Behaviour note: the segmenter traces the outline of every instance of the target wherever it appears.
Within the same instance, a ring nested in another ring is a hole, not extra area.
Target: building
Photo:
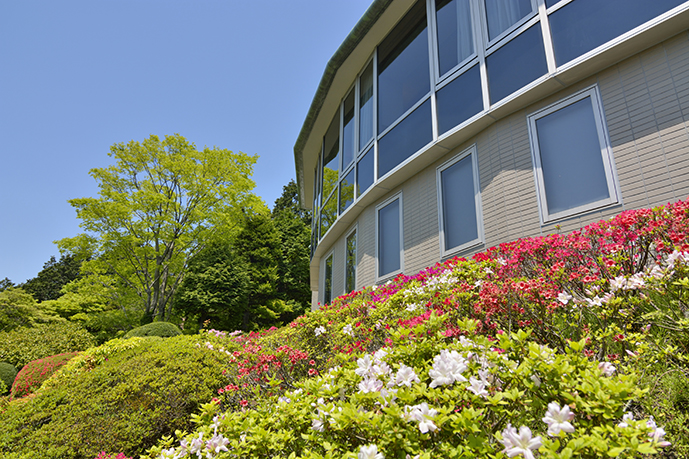
[[[386,281],[401,272],[410,274],[454,255],[466,256],[515,238],[569,231],[628,209],[659,205],[689,196],[689,1],[665,0],[375,0],[329,62],[294,148],[298,184],[303,206],[313,210],[311,281],[314,306],[346,292]]]

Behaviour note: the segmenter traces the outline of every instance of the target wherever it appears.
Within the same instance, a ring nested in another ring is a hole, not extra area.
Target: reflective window
[[[378,141],[378,178],[382,177],[394,168],[431,141],[433,137],[432,131],[431,110],[430,100],[427,100],[403,120],[383,137]]]
[[[562,0],[545,0],[546,7],[548,7],[548,8],[556,4]]]
[[[491,103],[495,103],[547,73],[547,66],[543,41],[541,31],[540,23],[537,23],[495,51],[486,58]]]
[[[474,53],[474,47],[471,20],[471,13],[469,0],[436,0],[436,9],[438,44],[440,75],[443,75]]]
[[[374,150],[372,146],[357,164],[357,197],[361,196],[374,182]]]
[[[480,77],[479,66],[476,65],[445,86],[437,92],[437,105],[438,129],[440,135],[465,121],[483,110],[483,102]]]
[[[400,199],[398,198],[377,210],[377,245],[378,267],[378,277],[382,277],[400,270],[401,268],[401,218]]]
[[[361,76],[360,81],[359,116],[359,149],[364,148],[368,142],[373,138],[373,63],[371,62]]]
[[[354,200],[354,169],[352,168],[345,178],[340,182],[340,196],[339,203],[340,201],[339,213],[343,212],[351,205]]]
[[[479,242],[479,222],[480,214],[477,207],[477,198],[479,189],[475,179],[477,175],[476,165],[474,161],[474,147],[468,154],[460,155],[458,159],[454,159],[448,164],[442,166],[438,169],[438,173],[441,210],[440,218],[441,222],[441,237],[443,254],[450,251],[455,251]]]
[[[430,91],[429,59],[425,7],[425,2],[419,1],[414,6],[378,47],[378,133],[382,132]]]
[[[356,256],[356,251],[357,235],[355,230],[347,237],[346,242],[345,267],[345,292],[348,293],[356,289],[356,269],[357,265]]]
[[[491,41],[532,12],[531,0],[485,0],[485,4],[489,36]]]
[[[320,235],[321,239],[324,236],[335,221],[337,217],[337,194],[333,194],[326,202],[321,211],[320,228]]]
[[[554,49],[557,65],[562,65],[594,49],[618,36],[683,3],[684,0],[578,0],[570,3],[557,10],[549,16]]]
[[[546,219],[555,218],[609,203],[617,201],[613,179],[611,158],[602,118],[602,111],[596,91],[592,89],[529,117],[529,125],[541,201],[542,212]]]
[[[327,199],[330,194],[337,186],[339,163],[339,123],[340,117],[338,113],[334,118],[329,127],[324,138],[324,162],[322,178],[323,182],[323,200]]]
[[[332,287],[333,279],[333,255],[331,254],[326,260],[325,265],[324,286],[324,290],[323,303],[326,304],[330,303],[332,299],[332,295],[333,291]]]
[[[342,166],[343,171],[350,164],[354,157],[355,147],[355,139],[354,118],[355,110],[354,103],[355,95],[353,89],[345,99],[343,105],[344,110],[343,119],[343,134],[342,157],[343,155]]]

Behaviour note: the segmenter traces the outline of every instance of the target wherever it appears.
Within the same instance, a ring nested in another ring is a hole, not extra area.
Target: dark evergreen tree
[[[42,270],[38,273],[36,277],[28,280],[21,286],[22,289],[31,294],[40,302],[48,300],[54,300],[62,296],[61,289],[65,285],[79,277],[79,272],[82,261],[73,255],[61,256],[59,261],[52,255],[49,261],[45,263]]]
[[[1,292],[11,287],[12,287],[16,286],[14,284],[9,278],[5,277],[4,279],[0,280],[0,292]]]

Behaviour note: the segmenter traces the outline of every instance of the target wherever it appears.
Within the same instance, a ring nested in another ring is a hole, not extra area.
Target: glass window
[[[321,211],[320,228],[320,235],[321,239],[324,236],[335,221],[337,217],[337,195],[335,192],[326,202]]]
[[[436,0],[436,9],[438,46],[440,75],[443,75],[469,57],[474,53],[474,47],[471,20],[471,13],[469,0]]]
[[[401,210],[400,205],[401,199],[397,198],[377,210],[377,245],[378,267],[378,278],[397,272],[401,269],[401,252],[402,248],[401,231]]]
[[[374,182],[374,158],[373,147],[371,147],[359,161],[357,165],[357,197],[361,196]]]
[[[419,0],[378,47],[378,133],[382,132],[430,91],[429,59],[425,7],[425,2]]]
[[[340,182],[340,197],[339,201],[340,203],[339,214],[345,211],[352,203],[354,199],[354,169],[352,168],[345,178]]]
[[[476,178],[478,174],[475,162],[475,149],[472,147],[468,154],[464,153],[438,169],[440,206],[441,238],[443,255],[447,252],[458,250],[476,243],[480,241],[479,226],[480,215],[479,189]]]
[[[483,102],[479,66],[475,65],[467,71],[446,85],[437,92],[438,132],[442,134],[465,121],[483,110]]]
[[[577,0],[566,5],[556,11],[549,16],[555,56],[558,65],[564,64],[590,51],[620,35],[681,4],[685,0]]]
[[[490,98],[491,103],[495,103],[547,73],[547,65],[540,23],[531,27],[491,54],[486,59],[488,75]]]
[[[363,149],[373,136],[373,62],[371,62],[364,71],[360,78],[359,119],[359,149]]]
[[[430,100],[427,100],[410,114],[383,137],[378,141],[378,178],[382,177],[431,141],[433,137],[432,128]]]
[[[355,147],[355,138],[354,119],[355,109],[354,105],[355,95],[353,89],[345,99],[343,105],[344,112],[343,116],[343,146],[342,150],[343,152],[342,169],[344,170],[350,164],[354,157]]]
[[[531,0],[485,0],[485,4],[489,36],[491,41],[532,12]]]
[[[357,265],[356,254],[357,235],[355,230],[347,237],[346,242],[345,274],[345,291],[348,293],[356,289],[356,269]]]
[[[324,138],[324,161],[322,178],[323,182],[323,200],[327,199],[331,192],[337,187],[339,164],[339,123],[340,117],[338,113],[332,121]]]
[[[332,299],[332,295],[333,291],[332,287],[333,279],[333,256],[332,254],[326,259],[325,264],[324,289],[323,303],[326,304],[330,303]]]
[[[529,125],[540,198],[541,210],[545,220],[564,216],[617,201],[612,170],[612,161],[605,131],[599,99],[595,89],[590,89],[572,98],[557,104],[529,117]]]

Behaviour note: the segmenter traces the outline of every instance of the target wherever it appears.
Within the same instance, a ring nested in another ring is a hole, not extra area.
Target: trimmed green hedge
[[[167,339],[145,339],[132,348],[111,352],[101,361],[90,361],[94,366],[88,371],[61,372],[57,384],[46,384],[31,397],[12,401],[0,415],[0,456],[5,459],[93,459],[100,451],[120,451],[129,457],[137,457],[156,442],[161,436],[173,435],[175,430],[192,431],[191,415],[212,398],[224,384],[222,372],[228,355],[205,347],[205,339],[197,336],[179,336]]]
[[[32,327],[23,327],[7,332],[0,332],[0,361],[5,361],[20,369],[29,362],[53,355],[84,350],[96,344],[94,338],[84,328],[77,324],[66,321]]]
[[[8,395],[15,379],[18,373],[16,368],[12,364],[5,362],[0,362],[0,396]]]
[[[125,338],[154,336],[161,337],[169,337],[178,336],[182,334],[181,330],[174,324],[167,322],[154,322],[133,329],[125,334]]]

